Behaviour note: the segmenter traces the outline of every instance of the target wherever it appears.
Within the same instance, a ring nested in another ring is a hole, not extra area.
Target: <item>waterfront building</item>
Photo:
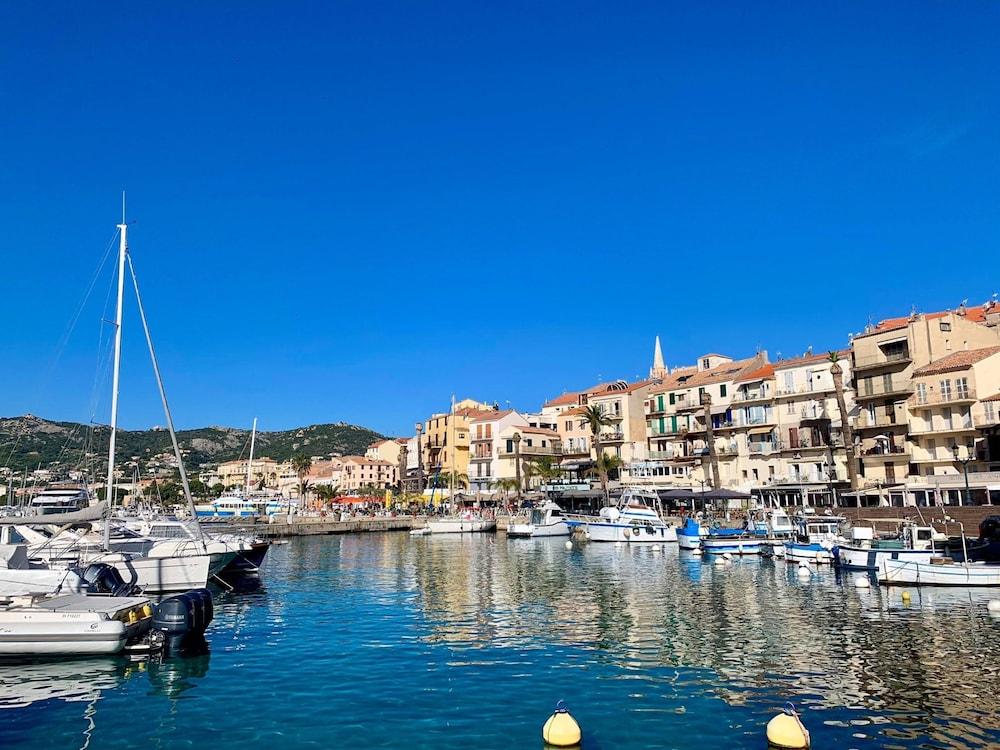
[[[380,459],[361,456],[346,456],[340,459],[339,480],[336,484],[341,492],[355,492],[364,488],[390,489],[396,485],[398,474],[397,464]]]
[[[401,446],[401,442],[396,439],[384,439],[372,443],[366,450],[365,457],[373,459],[377,459],[389,462],[398,465]]]
[[[562,449],[559,433],[554,430],[522,424],[509,424],[499,434],[495,468],[497,479],[518,479],[517,461],[520,457],[520,476],[523,488],[527,490],[539,485],[542,481],[533,470],[533,465],[543,459],[549,459],[554,467],[559,465]],[[518,434],[521,441],[515,440]]]
[[[253,488],[262,487],[275,488],[279,486],[284,467],[278,462],[266,456],[261,456],[253,458],[251,482]],[[244,488],[247,480],[248,459],[240,459],[220,463],[215,472],[219,480],[227,489],[236,488]]]
[[[454,411],[434,414],[424,423],[424,433],[421,439],[423,455],[424,474],[428,481],[435,476],[442,474],[468,475],[470,447],[469,424],[471,419],[498,411],[496,407],[470,399],[466,399],[455,404]]]
[[[957,310],[922,314],[915,312],[906,317],[884,320],[852,338],[851,347],[855,398],[860,412],[857,424],[860,453],[860,470],[866,490],[880,504],[902,505],[916,501],[906,487],[907,476],[920,476],[919,468],[913,461],[913,442],[910,435],[910,407],[914,393],[914,372],[952,353],[1000,345],[1000,312],[993,303],[977,307],[960,306]]]
[[[512,428],[528,428],[528,420],[516,410],[508,409],[483,413],[469,419],[470,443],[470,453],[468,473],[469,483],[469,491],[475,493],[486,493],[493,489],[496,481],[501,478],[500,462],[501,434]]]

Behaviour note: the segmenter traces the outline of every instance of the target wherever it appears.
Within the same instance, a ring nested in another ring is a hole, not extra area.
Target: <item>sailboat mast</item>
[[[120,374],[125,264],[127,255],[127,227],[124,214],[124,194],[123,197],[123,214],[122,223],[118,225],[120,241],[119,246],[117,292],[115,324],[113,369],[108,469],[105,498],[108,505],[103,537],[104,549],[108,548],[110,540],[110,517],[115,495],[114,470],[118,413],[119,388]]]
[[[455,484],[455,475],[457,468],[457,447],[455,443],[456,432],[455,419],[455,397],[453,393],[451,407],[451,426],[452,438],[451,445],[452,465],[450,473],[450,486],[449,503],[454,504]]]
[[[251,492],[252,484],[252,464],[254,456],[256,430],[257,424],[257,418],[255,417],[253,421],[252,433],[251,437],[249,457],[248,461],[246,483],[246,493],[248,496]]]

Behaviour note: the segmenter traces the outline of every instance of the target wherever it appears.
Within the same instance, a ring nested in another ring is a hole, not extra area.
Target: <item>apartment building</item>
[[[421,445],[425,478],[429,479],[436,475],[443,473],[468,474],[470,450],[469,424],[471,419],[498,411],[497,407],[470,399],[466,399],[455,404],[454,411],[434,414],[425,422]]]
[[[468,473],[470,492],[483,493],[491,491],[495,482],[503,476],[500,470],[501,435],[513,428],[525,428],[529,426],[527,418],[515,410],[508,410],[493,411],[473,417],[469,420],[470,440],[470,453]]]
[[[994,325],[999,313],[993,304],[978,307],[961,307],[957,310],[924,314],[914,313],[907,317],[884,320],[853,337],[851,344],[854,394],[860,412],[857,424],[863,481],[868,488],[874,486],[881,495],[883,487],[896,488],[885,491],[891,503],[904,503],[906,493],[903,483],[908,475],[919,475],[919,469],[913,461],[913,445],[910,434],[910,407],[914,393],[914,372],[954,353],[1000,345],[1000,326]]]
[[[383,460],[398,465],[401,447],[406,439],[399,440],[395,439],[387,439],[377,441],[368,446],[365,453],[366,458]]]
[[[340,466],[338,486],[341,492],[354,492],[364,488],[388,489],[396,485],[398,474],[397,465],[388,461],[360,456],[346,456],[340,459]]]
[[[528,490],[539,485],[540,478],[532,474],[531,464],[541,459],[549,459],[558,466],[562,452],[560,434],[554,430],[526,425],[510,424],[502,429],[499,435],[496,459],[496,479],[516,479],[518,474],[517,459],[521,460],[520,473],[523,487]],[[520,436],[519,442],[515,436]]]
[[[591,390],[587,395],[587,406],[597,406],[610,424],[599,431],[600,445],[604,453],[617,456],[627,465],[646,458],[647,450],[646,421],[644,407],[653,383],[649,380],[632,383],[620,380]]]

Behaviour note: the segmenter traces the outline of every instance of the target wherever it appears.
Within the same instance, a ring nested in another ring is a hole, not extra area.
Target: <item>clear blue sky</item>
[[[121,187],[129,190],[131,245],[179,425],[248,424],[255,414],[266,429],[342,419],[397,434],[459,394],[535,409],[547,397],[606,378],[645,373],[658,332],[669,365],[687,363],[706,350],[747,356],[760,345],[774,356],[841,345],[869,319],[983,301],[999,288],[1000,6],[995,3],[802,3],[781,3],[371,3],[4,3],[0,9],[0,236],[2,251],[0,413],[86,420],[92,412],[101,315],[112,278],[102,275],[65,347],[59,344],[115,228]],[[163,423],[134,314],[127,321],[121,419],[130,428]],[[100,387],[95,415],[107,421],[107,387]]]

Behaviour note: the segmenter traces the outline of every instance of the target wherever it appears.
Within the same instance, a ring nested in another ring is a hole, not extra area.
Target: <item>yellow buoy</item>
[[[810,738],[809,733],[803,725],[793,707],[789,703],[782,713],[774,717],[768,722],[766,730],[767,740],[771,746],[788,750],[803,750],[810,747]]]
[[[542,730],[542,736],[545,743],[557,747],[571,747],[577,745],[581,742],[582,733],[578,724],[565,707],[563,701],[558,701],[555,710],[545,723]]]
[[[901,599],[905,602],[909,602],[911,597],[910,593],[909,592],[904,590],[901,595]]]

